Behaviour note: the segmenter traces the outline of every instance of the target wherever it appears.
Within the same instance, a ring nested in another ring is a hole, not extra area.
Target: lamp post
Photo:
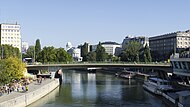
[[[1,56],[3,60],[4,55],[3,57],[4,53],[4,49],[2,45],[2,56]]]
[[[22,42],[22,38],[20,38],[21,40],[21,61],[23,61],[22,57],[23,49]]]
[[[34,50],[33,55],[34,53],[33,57],[34,59],[33,60],[35,64],[35,47],[34,45]]]

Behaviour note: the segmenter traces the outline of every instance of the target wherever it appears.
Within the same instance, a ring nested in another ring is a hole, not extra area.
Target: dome
[[[69,41],[66,45],[66,47],[72,47],[71,41],[70,43]]]
[[[68,50],[72,48],[72,46],[71,42],[68,42],[66,45],[66,50]]]

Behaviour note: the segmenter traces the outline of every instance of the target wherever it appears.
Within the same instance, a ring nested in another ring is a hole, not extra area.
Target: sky
[[[64,47],[64,49],[67,42],[71,42],[73,46],[77,46],[86,42],[96,45],[100,42],[111,41],[119,43],[122,43],[123,39],[128,35],[137,36],[145,36],[150,37],[178,31],[184,31],[190,29],[190,0],[0,0],[0,23],[16,23],[20,24],[21,28],[21,32],[22,40],[27,42],[31,45],[35,44],[36,39],[40,39],[41,46],[43,47],[45,46]]]

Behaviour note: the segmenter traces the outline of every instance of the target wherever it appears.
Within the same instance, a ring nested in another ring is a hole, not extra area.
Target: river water
[[[63,71],[63,84],[59,87],[57,88],[49,94],[29,106],[30,107],[166,107],[165,103],[162,100],[159,96],[155,96],[155,95],[144,90],[142,86],[143,82],[139,80],[131,79],[124,79],[116,77],[112,74],[98,73],[90,73],[79,71],[70,70],[68,71],[64,70],[66,71]]]

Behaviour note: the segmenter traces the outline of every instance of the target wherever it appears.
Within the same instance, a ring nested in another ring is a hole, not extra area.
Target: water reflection
[[[63,71],[63,83],[61,87],[56,89],[50,95],[43,98],[37,102],[30,106],[31,107],[37,107],[41,106],[46,107],[52,107],[73,106],[82,107],[86,106],[87,107],[91,106],[92,107],[107,106],[112,107],[119,106],[126,107],[124,106],[131,107],[138,106],[143,107],[141,106],[156,107],[165,107],[165,105],[160,98],[157,97],[150,93],[143,90],[142,86],[142,82],[132,79],[130,80],[120,79],[109,74],[97,73],[78,72],[74,71]]]

